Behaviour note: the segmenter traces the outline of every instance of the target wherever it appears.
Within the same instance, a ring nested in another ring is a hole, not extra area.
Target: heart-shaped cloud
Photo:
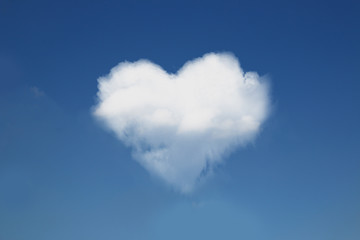
[[[101,120],[126,144],[132,147],[134,152],[133,156],[138,161],[151,173],[161,178],[182,192],[191,192],[198,182],[206,176],[216,164],[220,163],[225,153],[237,146],[246,144],[254,139],[268,114],[269,99],[267,85],[259,79],[258,74],[253,72],[244,73],[240,67],[238,60],[231,54],[223,53],[219,54],[212,53],[188,62],[175,74],[169,74],[159,66],[147,60],[141,60],[132,63],[123,62],[112,69],[109,75],[99,78],[98,104],[94,107],[94,115]]]

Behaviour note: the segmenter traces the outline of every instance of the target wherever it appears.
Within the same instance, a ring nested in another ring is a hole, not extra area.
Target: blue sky
[[[359,79],[360,55],[360,5],[355,1],[245,1],[205,2],[79,1],[15,1],[5,0],[0,3],[0,239],[12,240],[71,239],[287,239],[328,239],[355,240],[360,238],[360,163],[359,159],[360,85]],[[255,71],[270,78],[273,110],[254,143],[233,152],[206,183],[190,194],[180,194],[153,177],[132,158],[131,151],[109,131],[105,131],[92,117],[91,108],[96,102],[97,80],[118,63],[127,60],[149,59],[169,72],[175,72],[187,61],[211,52],[231,52],[238,58],[244,71]]]

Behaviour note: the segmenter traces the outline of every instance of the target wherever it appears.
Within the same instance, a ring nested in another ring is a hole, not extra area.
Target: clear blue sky
[[[360,4],[356,1],[177,1],[145,1],[41,1],[1,0],[0,8],[0,240],[151,239],[184,239],[355,240],[360,239],[360,77]],[[212,51],[231,51],[238,57],[245,71],[256,71],[271,78],[273,112],[255,143],[230,155],[206,184],[189,196],[176,193],[148,174],[131,156],[131,150],[127,148],[110,133],[102,129],[91,117],[90,108],[94,105],[97,88],[97,78],[108,73],[111,67],[124,60],[134,61],[146,57],[170,72],[175,72],[184,62]]]

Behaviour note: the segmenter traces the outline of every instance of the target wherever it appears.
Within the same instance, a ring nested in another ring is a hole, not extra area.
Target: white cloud
[[[99,78],[98,93],[98,102],[94,109],[94,115],[116,134],[119,139],[133,148],[134,158],[152,174],[159,177],[182,192],[191,192],[199,181],[206,177],[213,167],[222,161],[222,157],[235,147],[244,145],[255,138],[268,114],[269,110],[269,100],[267,84],[263,82],[255,72],[244,73],[240,66],[238,61],[233,55],[225,53],[209,53],[200,58],[188,62],[175,74],[169,74],[159,66],[147,60],[140,60],[136,62],[123,62],[114,67],[107,76]]]

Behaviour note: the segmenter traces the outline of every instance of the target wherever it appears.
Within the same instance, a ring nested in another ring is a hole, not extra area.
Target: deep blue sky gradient
[[[40,1],[2,0],[0,4],[0,240],[110,239],[193,239],[356,240],[360,239],[360,76],[360,4],[356,1],[145,1]],[[256,71],[271,78],[273,111],[258,139],[246,148],[236,150],[216,169],[213,177],[193,194],[182,196],[149,175],[131,156],[131,151],[93,120],[90,110],[96,99],[97,78],[108,73],[113,66],[124,60],[133,61],[146,57],[170,72],[175,72],[187,61],[211,51],[230,51],[236,55],[245,71]],[[43,93],[35,93],[34,86]]]

